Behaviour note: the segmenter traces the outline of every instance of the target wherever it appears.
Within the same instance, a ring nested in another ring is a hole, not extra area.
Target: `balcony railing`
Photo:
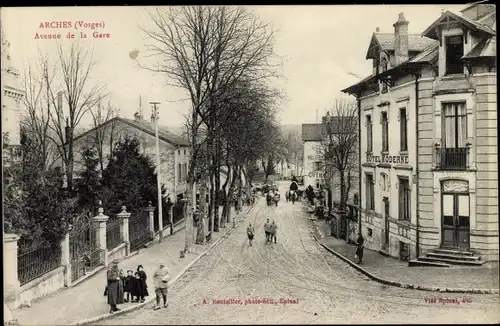
[[[436,168],[444,170],[448,169],[451,170],[464,170],[468,168],[469,147],[453,148],[441,148],[438,146],[436,146]]]

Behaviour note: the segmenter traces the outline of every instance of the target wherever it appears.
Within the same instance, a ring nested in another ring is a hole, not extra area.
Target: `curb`
[[[450,288],[444,288],[406,284],[400,282],[383,279],[369,272],[357,264],[353,262],[339,253],[335,251],[323,244],[319,242],[316,236],[313,236],[314,240],[320,245],[328,251],[350,265],[363,274],[367,276],[371,279],[377,282],[387,285],[408,289],[433,292],[459,293],[480,294],[499,294],[499,289],[472,289]]]
[[[173,286],[177,280],[181,278],[187,271],[190,268],[210,251],[218,244],[224,239],[228,237],[231,232],[238,226],[241,221],[241,219],[233,226],[223,233],[220,238],[213,243],[203,252],[199,255],[178,273],[170,282],[170,286]],[[138,309],[143,307],[157,298],[154,296],[149,296],[145,302],[129,307],[123,309],[113,314],[106,314],[77,322],[70,324],[73,325],[86,325],[100,321],[130,312]],[[252,207],[244,214],[247,214],[251,211]]]

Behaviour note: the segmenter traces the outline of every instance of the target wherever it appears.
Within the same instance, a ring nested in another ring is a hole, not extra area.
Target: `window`
[[[382,73],[388,70],[388,63],[386,58],[385,57],[382,61]],[[387,82],[382,81],[382,92],[387,92],[388,89]]]
[[[372,120],[370,115],[368,115],[366,116],[367,126],[367,150],[370,154],[373,150],[372,131]]]
[[[444,125],[442,129],[443,131],[443,147],[448,148],[462,148],[466,147],[467,129],[467,118],[466,113],[465,102],[458,103],[443,103],[443,113],[444,117],[443,122]]]
[[[371,228],[367,228],[368,233],[367,231],[368,237],[372,237],[372,229]]]
[[[184,149],[184,155],[186,155],[186,149]]]
[[[374,210],[375,209],[374,188],[374,184],[373,175],[368,173],[366,173],[366,196],[367,200],[366,209],[370,210]]]
[[[401,177],[399,180],[399,219],[402,220],[410,220],[411,214],[410,208],[411,196],[411,191],[408,178]]]
[[[186,162],[184,165],[184,182],[187,182],[188,172],[188,165]]]
[[[321,162],[314,162],[314,167],[315,171],[320,171],[321,169]]]
[[[388,152],[389,150],[389,146],[388,127],[388,119],[387,112],[383,112],[381,113],[382,133],[382,151],[384,152]]]
[[[180,155],[180,148],[178,151],[178,155]]]
[[[464,50],[463,37],[462,35],[458,35],[452,36],[445,37],[445,42],[446,64],[446,68],[445,75],[456,74],[463,74],[464,70],[463,63],[461,60],[464,54]]]
[[[403,151],[407,151],[408,149],[407,128],[407,121],[406,108],[401,108],[400,111],[400,150]]]
[[[386,174],[385,173],[381,173],[381,185],[382,191],[387,191],[388,187],[388,180],[387,180],[388,178]]]
[[[178,183],[183,182],[182,175],[182,166],[179,162],[178,166],[177,175],[177,181]]]

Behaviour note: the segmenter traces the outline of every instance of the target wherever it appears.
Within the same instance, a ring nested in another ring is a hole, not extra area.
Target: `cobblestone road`
[[[417,291],[385,286],[370,280],[318,246],[311,237],[312,227],[300,205],[283,202],[277,207],[265,207],[265,199],[261,198],[244,223],[239,226],[232,235],[196,264],[169,290],[169,308],[155,311],[149,306],[126,315],[118,316],[100,323],[109,325],[168,324],[267,324],[286,323],[290,324],[331,323],[498,323],[500,319],[498,295],[466,295]],[[278,244],[265,244],[263,226],[267,218],[275,219],[278,224]],[[253,246],[249,248],[245,233],[248,221],[254,222],[257,235]],[[253,299],[260,300],[269,299],[269,302],[251,304],[245,301]],[[280,299],[298,300],[298,303],[280,304]],[[233,303],[214,303],[214,300],[233,300]],[[443,303],[448,299],[455,299],[459,303]]]

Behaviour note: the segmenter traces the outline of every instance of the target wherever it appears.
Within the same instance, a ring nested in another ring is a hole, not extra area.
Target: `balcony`
[[[469,155],[469,151],[470,147],[452,148],[442,148],[436,145],[436,169],[443,170],[465,170],[469,168],[469,162],[468,164]]]

